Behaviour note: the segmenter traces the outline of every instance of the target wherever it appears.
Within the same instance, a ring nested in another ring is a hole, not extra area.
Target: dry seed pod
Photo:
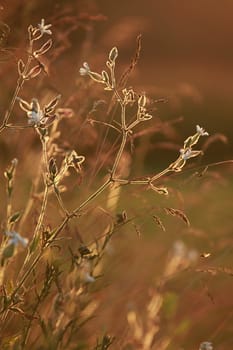
[[[202,135],[199,133],[198,133],[194,134],[194,135],[187,138],[184,142],[184,149],[193,147],[193,146],[197,144],[199,140]]]
[[[18,212],[14,213],[14,214],[10,216],[9,221],[9,223],[15,223],[20,219],[21,215],[21,213],[19,212]]]
[[[45,113],[48,114],[52,112],[52,110],[53,112],[55,108],[59,101],[61,97],[61,95],[59,95],[57,96],[46,105],[44,109]]]
[[[138,106],[143,107],[147,106],[146,105],[146,101],[147,101],[145,94],[143,94],[139,97],[138,102]]]
[[[185,160],[180,157],[179,157],[176,161],[169,165],[169,170],[172,171],[176,172],[180,172],[184,166],[186,162],[186,160]]]
[[[29,103],[22,99],[18,97],[17,99],[19,100],[19,104],[22,110],[25,110],[23,111],[27,112],[31,110],[31,105]]]
[[[109,55],[109,59],[111,63],[114,63],[116,59],[118,56],[118,51],[117,47],[113,47],[110,52]]]
[[[151,115],[147,113],[143,115],[142,120],[144,120],[144,121],[152,119],[152,115]]]
[[[49,39],[46,43],[42,45],[42,47],[38,50],[34,51],[33,56],[36,57],[37,57],[44,54],[51,48],[52,44],[52,39]]]
[[[49,162],[49,170],[51,177],[51,179],[55,180],[54,179],[56,176],[58,171],[56,163],[54,159],[55,158],[51,158]]]
[[[42,67],[39,65],[37,65],[33,67],[25,77],[24,75],[24,79],[27,80],[32,79],[39,75],[41,73]]]
[[[31,24],[28,28],[29,40],[30,42],[33,38],[34,34],[32,33],[34,33],[34,29],[32,25]]]
[[[106,71],[102,71],[102,78],[103,82],[104,82],[108,85],[110,85],[109,81],[109,77],[107,72]]]
[[[89,71],[91,72],[88,72],[88,74],[92,80],[93,80],[100,83],[104,83],[103,78],[100,74],[93,72]]]
[[[19,75],[23,75],[25,67],[25,65],[22,59],[19,59],[18,64],[18,71]]]

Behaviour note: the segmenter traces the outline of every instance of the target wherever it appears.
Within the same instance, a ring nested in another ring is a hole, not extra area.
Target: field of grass
[[[198,70],[200,63],[193,65],[193,83],[181,81],[176,71],[169,81],[173,63],[163,81],[159,73],[157,83],[153,83],[153,66],[148,55],[144,62],[143,36],[136,33],[139,27],[147,33],[142,18],[150,18],[149,9],[141,17],[131,16],[128,23],[120,19],[121,10],[109,15],[109,5],[103,1],[71,1],[55,5],[50,1],[51,7],[46,11],[46,3],[14,1],[12,7],[2,6],[3,17],[0,23],[1,112],[0,129],[0,218],[1,226],[0,251],[0,349],[77,350],[85,349],[96,350],[230,350],[233,345],[233,328],[232,203],[233,193],[232,178],[231,139],[230,122],[225,123],[230,111],[230,102],[220,119],[211,121],[211,112],[215,117],[220,110],[217,101],[228,101],[228,93],[218,96],[219,100],[214,100],[213,89]],[[157,5],[163,14],[163,5],[158,1]],[[131,51],[125,43],[131,39]],[[207,113],[205,119],[195,113]],[[182,45],[174,36],[174,43]],[[124,26],[124,39],[120,29]],[[198,86],[198,73],[201,78]]]

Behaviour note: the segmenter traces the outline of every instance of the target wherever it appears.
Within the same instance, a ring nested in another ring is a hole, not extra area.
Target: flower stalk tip
[[[203,128],[198,125],[196,125],[196,131],[199,136],[209,136],[209,133],[204,130],[204,128]]]
[[[87,62],[84,62],[83,64],[83,68],[82,66],[79,70],[81,76],[84,76],[89,75],[89,74],[91,71],[89,66]]]

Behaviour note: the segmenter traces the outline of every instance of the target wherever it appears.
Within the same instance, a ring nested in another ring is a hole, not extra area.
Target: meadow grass
[[[0,125],[0,136],[13,139],[8,145],[7,152],[14,155],[4,172],[6,190],[2,214],[2,232],[0,254],[1,265],[0,278],[1,293],[0,298],[0,343],[2,349],[135,349],[176,349],[181,346],[203,350],[213,350],[211,341],[219,338],[224,327],[227,337],[219,343],[218,349],[224,349],[220,344],[229,344],[229,329],[224,322],[224,308],[229,307],[227,303],[220,308],[212,289],[219,287],[214,278],[220,278],[224,287],[218,291],[219,303],[224,303],[223,291],[228,285],[232,270],[229,266],[230,240],[229,210],[226,203],[218,219],[219,202],[225,201],[228,190],[228,178],[216,169],[218,165],[227,166],[228,162],[206,166],[190,167],[193,158],[204,156],[202,148],[197,146],[201,138],[210,135],[201,127],[195,124],[193,134],[187,137],[177,149],[174,145],[176,156],[168,165],[157,171],[150,168],[150,174],[136,173],[137,143],[139,137],[159,133],[172,127],[172,123],[166,123],[153,116],[153,109],[165,99],[155,99],[129,86],[128,80],[140,56],[141,37],[137,37],[137,46],[129,67],[117,78],[118,49],[114,46],[107,55],[104,71],[96,72],[86,61],[79,69],[79,82],[90,89],[94,89],[106,99],[84,100],[83,113],[69,106],[69,98],[64,102],[61,91],[38,98],[33,90],[25,91],[25,87],[48,73],[44,58],[52,49],[54,28],[43,19],[38,25],[28,25],[28,46],[23,57],[17,60],[18,75],[13,93]],[[219,320],[212,320],[213,324],[207,324],[208,313],[223,312]],[[225,220],[224,237],[219,237],[220,220]],[[13,152],[18,143],[19,161]],[[197,328],[197,336],[192,337],[192,327]],[[78,147],[72,148],[74,136]],[[20,122],[16,118],[19,113],[23,115]],[[81,113],[86,117],[76,118]],[[227,317],[232,320],[232,312]]]

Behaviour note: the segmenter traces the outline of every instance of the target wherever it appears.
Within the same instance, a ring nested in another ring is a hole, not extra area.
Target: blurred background
[[[126,159],[126,165],[135,177],[162,168],[174,160],[186,137],[194,133],[197,124],[205,128],[211,135],[208,142],[203,138],[201,146],[206,153],[192,168],[164,181],[171,191],[170,199],[163,199],[142,189],[124,190],[117,206],[117,212],[127,211],[129,217],[136,217],[135,224],[122,230],[122,236],[116,238],[107,265],[103,289],[97,286],[94,292],[102,311],[98,313],[98,331],[95,320],[86,334],[94,341],[96,335],[108,331],[120,339],[130,333],[125,315],[132,309],[144,315],[147,303],[153,295],[150,288],[159,288],[164,271],[173,254],[185,254],[185,269],[166,284],[160,334],[162,340],[168,335],[172,340],[169,349],[197,349],[201,341],[210,340],[217,346],[213,349],[224,350],[231,349],[233,344],[232,263],[232,197],[233,193],[231,164],[222,164],[210,167],[206,176],[195,172],[205,170],[205,165],[230,160],[233,154],[232,132],[233,98],[233,28],[232,24],[233,2],[229,0],[198,0],[194,1],[158,0],[113,1],[105,0],[27,0],[1,1],[0,12],[0,87],[1,95],[0,114],[3,115],[8,106],[17,78],[17,62],[20,57],[24,57],[27,43],[27,29],[29,24],[35,25],[43,19],[53,25],[53,48],[44,59],[47,74],[26,84],[21,96],[27,100],[36,97],[43,103],[56,94],[62,94],[62,105],[74,109],[75,119],[65,121],[62,126],[63,138],[60,143],[64,149],[75,148],[86,156],[86,175],[93,175],[87,186],[94,185],[94,174],[102,175],[111,164],[111,157],[104,163],[105,158],[98,154],[102,168],[96,165],[95,147],[104,134],[102,128],[83,127],[83,122],[97,100],[106,100],[94,116],[104,120],[108,110],[106,106],[110,101],[108,94],[79,75],[79,69],[85,61],[96,72],[103,70],[109,52],[113,46],[117,46],[119,51],[117,70],[118,78],[128,68],[136,50],[138,34],[142,34],[140,58],[130,76],[127,86],[133,86],[138,93],[146,92],[151,101],[163,99],[167,102],[152,104],[155,121],[162,124],[157,134],[147,133],[134,143],[136,148],[134,163]],[[31,180],[35,175],[37,162],[40,156],[40,145],[31,129],[25,137],[25,132],[8,130],[0,138],[0,157],[2,173],[7,164],[15,157],[20,159],[18,174],[22,177],[22,186],[16,190],[15,206],[21,208],[23,199],[29,193]],[[176,207],[184,210],[191,222],[191,227],[186,228],[185,223],[164,213],[163,207]],[[25,116],[16,105],[11,122],[25,124]],[[93,222],[81,222],[83,232],[87,232],[102,218],[94,216]],[[153,221],[152,215],[158,215],[166,225],[166,232]],[[69,207],[75,206],[76,199],[68,194],[63,195]],[[81,181],[72,177],[74,194]],[[120,340],[113,349],[123,349],[124,341]],[[0,195],[4,198],[3,174]],[[126,350],[136,348],[135,344],[130,347],[130,341]],[[2,221],[4,210],[3,206],[0,211]],[[210,256],[206,259],[203,254],[210,252]],[[54,206],[50,211],[56,216]],[[106,141],[106,150],[110,146]],[[113,137],[110,133],[110,143]]]
[[[161,118],[170,119],[182,116],[184,120],[178,127],[180,132],[184,135],[190,134],[197,123],[203,126],[212,134],[221,132],[227,137],[228,143],[223,145],[223,139],[213,145],[209,151],[211,159],[216,160],[229,158],[233,150],[231,133],[233,104],[232,93],[233,84],[232,79],[233,67],[232,63],[233,51],[232,39],[233,31],[231,14],[233,9],[232,1],[228,0],[182,1],[168,0],[121,2],[117,3],[105,0],[93,1],[50,1],[18,1],[12,0],[10,6],[2,0],[1,19],[12,28],[4,46],[17,48],[25,44],[25,37],[21,34],[26,31],[29,22],[38,23],[43,16],[56,27],[55,40],[55,46],[64,46],[63,50],[57,52],[50,73],[51,77],[50,84],[68,96],[74,84],[74,78],[78,68],[84,60],[97,70],[102,69],[107,53],[115,44],[120,51],[118,70],[119,77],[129,63],[134,53],[136,45],[136,37],[142,33],[142,49],[139,62],[130,78],[129,84],[136,86],[138,91],[144,91],[158,98],[163,97],[168,98],[169,102],[166,106],[162,106],[158,112]],[[5,71],[6,67],[1,65],[1,70]],[[70,83],[68,87],[67,80],[70,76]],[[70,62],[64,67],[64,61]],[[2,56],[5,54],[2,46]],[[93,16],[89,20],[87,15]]]

